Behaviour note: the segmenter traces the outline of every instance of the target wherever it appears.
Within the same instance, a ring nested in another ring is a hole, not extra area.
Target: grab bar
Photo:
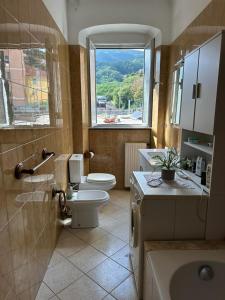
[[[53,152],[48,152],[46,148],[45,147],[42,151],[42,157],[43,161],[36,166],[30,169],[24,169],[24,161],[21,162],[16,165],[15,170],[15,177],[16,179],[20,179],[21,178],[23,174],[28,174],[32,175],[43,165],[54,156],[55,156],[55,153]]]

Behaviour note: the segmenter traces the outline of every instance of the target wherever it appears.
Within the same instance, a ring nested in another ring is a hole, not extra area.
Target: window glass
[[[31,126],[46,126],[50,125],[49,99],[49,93],[48,82],[46,48],[37,48],[9,49],[0,49],[0,127]]]
[[[182,64],[178,66],[176,70],[174,70],[173,75],[172,93],[171,112],[171,123],[177,125],[181,124],[180,123],[180,119],[181,105],[182,98],[183,78],[183,64]]]
[[[145,114],[148,114],[148,106],[146,106],[144,99],[144,88],[145,66],[145,48],[129,48],[125,49],[119,48],[95,48],[95,55],[93,55],[93,46],[90,51],[90,78],[92,94],[91,98],[92,104],[92,124],[99,125],[147,125],[148,119]],[[95,65],[95,77],[93,74],[93,65]],[[146,56],[150,59],[149,55]]]

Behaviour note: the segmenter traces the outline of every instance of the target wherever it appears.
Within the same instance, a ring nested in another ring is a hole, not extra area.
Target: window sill
[[[123,130],[121,129],[138,130],[136,129],[150,130],[151,128],[150,126],[142,125],[144,126],[140,125],[97,125],[95,126],[89,127],[89,129],[99,130],[104,129],[104,130],[106,129],[111,130],[109,129]]]

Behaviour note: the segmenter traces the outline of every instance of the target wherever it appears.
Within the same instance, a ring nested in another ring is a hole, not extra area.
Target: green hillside
[[[128,100],[131,100],[131,108],[141,107],[140,106],[143,100],[143,80],[144,58],[144,52],[142,51],[130,49],[96,49],[96,92],[97,96],[106,96],[108,101],[112,103],[116,108],[128,108]]]

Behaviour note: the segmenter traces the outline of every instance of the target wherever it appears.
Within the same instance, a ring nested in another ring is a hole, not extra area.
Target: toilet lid
[[[92,182],[92,183],[96,182],[107,183],[115,182],[115,176],[111,174],[101,173],[92,173],[88,174],[87,178],[87,182]]]

